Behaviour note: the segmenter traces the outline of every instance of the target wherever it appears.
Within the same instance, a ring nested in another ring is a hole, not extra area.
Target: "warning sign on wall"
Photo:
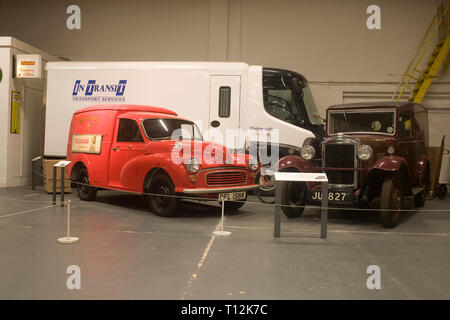
[[[37,54],[16,54],[16,78],[41,78],[41,59],[42,61],[41,55]]]
[[[16,91],[12,91],[11,104],[11,118],[10,129],[10,133],[17,134],[21,133],[20,132],[20,120],[21,112],[20,108],[21,104],[21,96],[20,92]]]

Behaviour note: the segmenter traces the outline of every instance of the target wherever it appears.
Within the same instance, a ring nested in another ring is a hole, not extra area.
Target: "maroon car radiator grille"
[[[325,150],[324,154],[325,160],[325,167],[338,168],[354,168],[355,164],[355,146],[352,144],[337,144],[329,143],[324,145]],[[335,184],[350,185],[354,184],[355,175],[355,171],[337,171],[331,170],[326,172],[328,179],[329,183]]]
[[[241,185],[246,183],[247,179],[246,173],[242,171],[222,171],[220,172],[216,172],[210,173],[206,175],[206,181],[207,185],[212,186],[226,186]]]

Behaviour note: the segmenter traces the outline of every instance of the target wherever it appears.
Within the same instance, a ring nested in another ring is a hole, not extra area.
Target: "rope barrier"
[[[126,190],[122,190],[107,188],[102,187],[101,189],[107,190],[116,191],[138,195],[177,198],[187,200],[192,200],[207,201],[212,198],[199,197],[176,195],[172,195],[158,194],[146,192],[138,192]],[[279,204],[281,205],[264,203],[257,201],[241,200],[237,200],[233,202],[245,203],[258,205],[263,206],[278,207],[305,208],[315,208],[320,209],[320,206],[308,205],[287,205]],[[339,207],[329,207],[323,207],[328,210],[343,211],[356,211],[373,212],[392,211],[392,209],[375,209],[367,208]],[[450,209],[426,209],[420,208],[420,212],[450,212]],[[65,178],[64,180],[78,185],[82,185],[96,188],[94,186]],[[401,209],[397,211],[404,212],[415,212],[419,210],[415,209]],[[44,178],[48,178],[41,172],[33,171],[37,174]]]
[[[28,213],[37,211],[54,207],[58,206],[62,204],[62,202],[60,202],[54,205],[51,205],[43,207],[32,209],[25,211],[14,213],[3,215],[0,216],[0,218],[4,218],[14,216]],[[66,203],[65,201],[64,203]]]

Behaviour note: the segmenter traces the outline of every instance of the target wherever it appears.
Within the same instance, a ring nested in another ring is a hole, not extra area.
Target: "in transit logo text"
[[[120,80],[116,83],[107,83],[97,82],[97,80],[88,80],[87,83],[84,83],[80,80],[76,80],[74,84],[72,95],[74,101],[94,101],[105,102],[125,102],[125,97],[124,95],[127,83],[127,80]]]

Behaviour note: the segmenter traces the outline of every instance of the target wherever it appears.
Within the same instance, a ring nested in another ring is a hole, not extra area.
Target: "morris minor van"
[[[243,206],[248,191],[258,186],[254,182],[259,166],[249,155],[232,153],[222,145],[204,141],[199,129],[192,121],[179,117],[173,111],[158,107],[131,105],[101,105],[84,108],[75,112],[71,122],[67,148],[67,159],[72,162],[65,168],[80,199],[90,201],[94,200],[99,189],[110,189],[128,191],[143,194],[147,200],[150,208],[156,214],[162,216],[171,216],[175,214],[179,199],[185,197],[200,200],[217,200],[220,193],[231,193],[233,201],[226,201],[225,210],[231,211],[236,210]]]

